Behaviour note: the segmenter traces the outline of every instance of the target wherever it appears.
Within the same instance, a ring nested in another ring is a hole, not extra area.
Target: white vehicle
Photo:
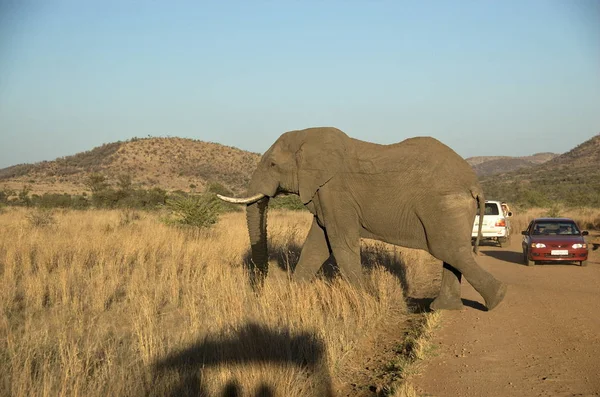
[[[512,215],[505,203],[499,201],[485,200],[485,209],[482,224],[481,237],[480,241],[487,240],[495,241],[501,248],[504,243],[509,241],[511,235],[510,230],[510,224],[509,219]],[[477,211],[472,231],[472,240],[475,241],[478,233],[480,219],[479,218],[479,211]]]

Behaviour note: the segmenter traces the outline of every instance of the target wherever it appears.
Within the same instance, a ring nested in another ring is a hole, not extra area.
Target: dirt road
[[[514,236],[511,246],[503,248],[481,246],[482,255],[477,261],[501,280],[509,284],[509,290],[503,303],[491,312],[486,312],[481,305],[482,299],[464,279],[461,293],[466,306],[462,311],[444,312],[441,329],[437,331],[433,341],[434,350],[431,357],[423,364],[422,372],[411,381],[421,396],[453,397],[458,396],[521,396],[600,396],[600,250],[591,251],[591,259],[587,267],[572,265],[543,265],[528,267],[521,264],[521,236]]]

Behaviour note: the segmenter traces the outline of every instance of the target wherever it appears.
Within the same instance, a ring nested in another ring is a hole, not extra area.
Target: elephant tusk
[[[217,197],[224,201],[231,203],[238,204],[251,204],[265,197],[265,195],[261,193],[252,196],[244,198],[234,198],[225,196],[218,194],[217,193]]]

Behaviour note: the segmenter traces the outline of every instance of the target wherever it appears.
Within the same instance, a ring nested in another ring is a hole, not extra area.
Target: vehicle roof
[[[537,218],[533,219],[534,222],[541,221],[568,221],[575,222],[574,220],[570,218],[560,217],[540,217],[542,218]]]

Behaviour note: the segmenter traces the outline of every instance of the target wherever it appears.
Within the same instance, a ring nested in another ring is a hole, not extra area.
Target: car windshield
[[[579,235],[580,232],[575,223],[571,222],[563,222],[552,221],[548,222],[538,222],[533,225],[532,230],[532,235]]]

